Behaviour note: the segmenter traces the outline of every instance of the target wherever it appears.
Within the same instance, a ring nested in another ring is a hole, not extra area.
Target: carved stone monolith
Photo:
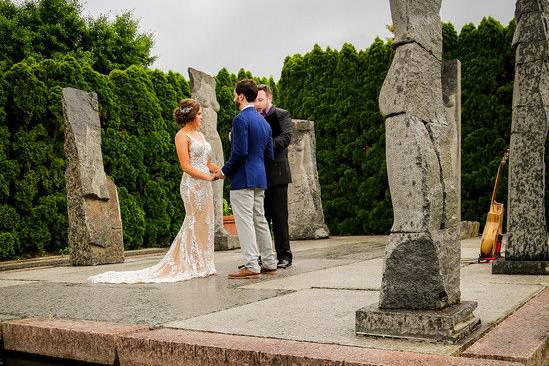
[[[292,174],[292,182],[288,187],[288,194],[289,234],[291,240],[328,238],[329,230],[324,220],[320,188],[316,160],[316,142],[313,121],[299,120],[293,120],[294,130],[291,143],[288,148],[288,158]]]
[[[549,250],[548,235],[545,218],[545,148],[549,125],[549,0],[517,0],[515,17],[517,24],[512,46],[516,49],[515,76],[513,94],[513,112],[510,145],[508,191],[508,240],[504,258],[494,261],[491,272],[498,274],[549,274]]]
[[[356,311],[356,330],[357,334],[456,342],[471,333],[481,321],[472,314],[477,305],[473,302],[460,302],[460,245],[459,236],[460,214],[460,61],[442,62],[442,35],[440,15],[441,0],[389,0],[395,29],[395,56],[382,88],[379,99],[380,109],[386,120],[386,155],[388,176],[394,215],[394,221],[386,250],[379,304],[369,306]]]
[[[101,130],[97,94],[71,88],[63,88],[62,93],[62,100],[65,123],[65,142],[64,147],[67,165],[65,177],[66,181],[67,202],[69,226],[68,235],[68,242],[70,249],[70,260],[73,265],[93,265],[124,262],[124,253],[122,224],[116,186],[112,180],[105,175],[101,150]]]

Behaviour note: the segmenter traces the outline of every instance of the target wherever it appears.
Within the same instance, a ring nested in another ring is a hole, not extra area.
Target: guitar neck
[[[492,203],[496,201],[496,194],[499,187],[500,177],[501,173],[504,163],[504,161],[501,161],[499,166],[497,174],[493,191],[492,195],[492,199],[491,201]]]

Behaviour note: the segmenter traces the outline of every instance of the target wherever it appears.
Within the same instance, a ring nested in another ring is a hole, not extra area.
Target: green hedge
[[[61,105],[61,89],[68,86],[98,93],[102,131],[102,147],[105,169],[118,186],[126,249],[169,245],[180,227],[185,212],[178,192],[181,174],[174,145],[174,137],[178,127],[173,121],[171,114],[179,99],[190,96],[189,84],[181,74],[148,69],[151,36],[138,34],[135,21],[127,14],[110,23],[104,18],[83,21],[77,1],[45,0],[17,6],[6,0],[0,0],[0,32],[6,41],[0,47],[0,260],[50,253],[66,253],[67,221],[65,186],[64,127]],[[378,108],[378,95],[393,57],[392,43],[376,39],[368,49],[358,50],[348,43],[339,50],[314,48],[308,53],[286,58],[278,85],[273,79],[256,78],[257,82],[267,83],[273,88],[275,103],[289,110],[296,117],[316,121],[317,159],[325,216],[333,234],[380,234],[389,232],[392,222],[392,210],[386,172],[384,122]],[[467,24],[458,35],[452,24],[443,24],[444,58],[459,58],[462,63],[462,219],[485,221],[495,172],[510,137],[512,85],[514,75],[513,54],[510,45],[515,26],[513,21],[506,27],[488,17],[477,27]],[[215,77],[219,104],[218,127],[226,158],[229,154],[228,132],[237,110],[233,104],[232,91],[236,80],[254,75],[242,69],[235,75],[223,68]],[[507,178],[504,174],[498,199],[505,203]],[[549,160],[549,146],[546,150],[546,164]]]
[[[282,106],[291,111],[295,117],[314,120],[316,124],[317,158],[322,197],[327,222],[333,234],[375,234],[388,233],[392,223],[392,210],[386,173],[385,156],[384,123],[378,108],[378,95],[392,58],[390,43],[377,39],[368,49],[357,51],[348,43],[340,50],[322,49],[316,45],[311,52],[286,58],[279,83]],[[443,24],[444,59],[460,59],[462,67],[462,220],[480,220],[483,226],[489,208],[491,194],[498,165],[510,139],[514,69],[514,54],[510,46],[515,28],[514,21],[505,27],[492,18],[484,18],[478,27],[468,23],[458,35],[452,24]],[[506,204],[507,174],[503,174],[497,200]],[[546,164],[549,164],[549,145],[546,149]],[[549,207],[549,189],[546,193],[546,207]]]
[[[61,105],[61,91],[64,86],[97,92],[100,105],[100,116],[102,128],[102,150],[106,173],[113,178],[118,186],[126,249],[134,249],[146,246],[168,246],[180,228],[184,215],[179,186],[182,175],[175,150],[174,137],[179,128],[173,120],[172,113],[179,100],[190,96],[189,84],[181,74],[148,69],[142,66],[131,66],[125,70],[113,70],[107,75],[96,72],[88,63],[70,56],[39,60],[30,57],[14,65],[2,75],[2,102],[0,106],[0,219],[0,259],[66,252],[67,220],[65,186],[64,123]],[[242,69],[238,76],[223,69],[217,76],[221,108],[218,123],[224,146],[228,153],[227,137],[232,119],[237,112],[232,100],[233,83],[241,77],[253,77]],[[276,88],[274,81],[262,78],[257,81],[270,83]]]
[[[134,65],[125,70],[114,70],[108,76],[98,73],[80,60],[68,57],[40,61],[28,59],[18,63],[5,73],[5,111],[0,133],[1,144],[0,163],[3,168],[0,173],[0,189],[2,225],[0,229],[0,258],[6,258],[50,252],[63,252],[66,247],[67,226],[66,209],[63,117],[61,107],[61,88],[69,86],[97,92],[101,108],[102,138],[105,169],[119,187],[126,248],[139,248],[145,243],[152,245],[168,245],[179,229],[184,214],[179,193],[180,170],[173,142],[177,128],[171,116],[171,111],[180,98],[189,97],[189,84],[181,75],[170,72],[164,73]]]
[[[286,58],[279,83],[282,106],[291,111],[294,117],[314,120],[317,146],[317,159],[324,211],[327,223],[334,234],[372,234],[387,233],[392,223],[392,213],[385,162],[384,122],[379,110],[377,101],[380,89],[391,62],[393,53],[389,44],[377,38],[368,49],[358,51],[351,45],[345,44],[340,51],[330,49],[322,50],[318,45],[309,53]]]

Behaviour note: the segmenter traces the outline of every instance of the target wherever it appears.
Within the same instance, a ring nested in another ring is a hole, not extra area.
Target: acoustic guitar
[[[478,262],[482,260],[487,261],[495,260],[500,256],[502,237],[502,230],[504,215],[504,205],[496,201],[496,194],[499,187],[501,173],[509,155],[509,149],[507,149],[499,165],[493,190],[491,199],[491,203],[484,228],[481,240],[480,251]]]

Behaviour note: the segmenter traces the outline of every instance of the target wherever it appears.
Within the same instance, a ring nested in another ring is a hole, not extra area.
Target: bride
[[[214,247],[214,217],[213,194],[211,182],[216,179],[211,173],[218,171],[219,167],[210,161],[211,146],[205,139],[204,135],[198,131],[202,121],[202,109],[199,103],[192,99],[185,99],[180,101],[179,106],[174,110],[173,115],[176,121],[181,127],[175,138],[176,150],[183,173],[180,185],[180,192],[185,208],[185,218],[181,228],[163,259],[154,266],[140,270],[119,272],[110,271],[88,278],[92,283],[154,283],[182,281],[197,277],[206,277],[216,273],[213,257]]]

